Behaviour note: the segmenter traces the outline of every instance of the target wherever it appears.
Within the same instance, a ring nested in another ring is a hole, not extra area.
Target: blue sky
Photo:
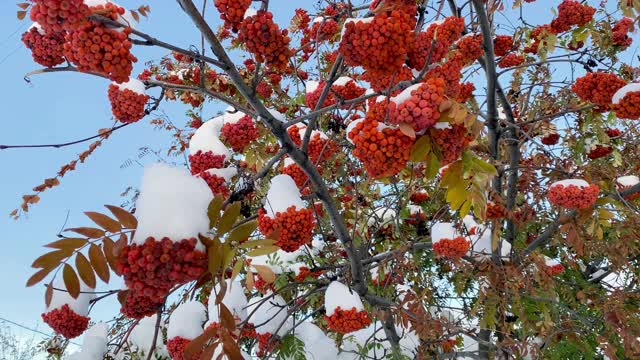
[[[138,184],[142,171],[138,165],[120,168],[128,158],[137,158],[138,149],[143,146],[158,147],[171,141],[166,133],[156,131],[145,120],[115,133],[83,164],[63,178],[60,186],[43,194],[40,202],[17,222],[9,218],[7,214],[21,203],[21,194],[30,194],[32,188],[46,178],[54,176],[61,166],[77,157],[90,143],[85,143],[58,149],[16,149],[0,150],[0,168],[4,170],[0,188],[0,232],[4,249],[0,253],[0,287],[5,295],[0,298],[0,317],[49,332],[48,328],[40,323],[40,314],[44,307],[43,288],[39,286],[27,289],[24,284],[33,271],[29,266],[34,259],[45,251],[42,245],[55,240],[69,212],[68,226],[89,225],[82,211],[103,211],[102,204],[119,204],[123,199],[118,195],[128,186]],[[24,74],[38,68],[20,41],[20,35],[30,26],[30,21],[17,21],[15,1],[5,1],[0,6],[0,65],[4,85],[0,97],[4,115],[0,135],[0,144],[38,144],[67,142],[96,134],[98,129],[110,127],[113,123],[106,93],[108,85],[106,80],[75,73],[44,74],[32,77],[30,85],[23,80]],[[192,24],[174,1],[152,1],[122,0],[120,4],[130,9],[148,3],[152,6],[151,21],[142,20],[138,28],[165,41],[185,47],[200,44],[200,37]],[[290,19],[296,6],[309,7],[317,2],[311,1],[296,3],[272,1],[278,20]],[[167,52],[163,50],[137,47],[134,52],[140,61],[136,66],[134,75],[141,71],[145,61],[159,58]],[[161,108],[179,126],[185,124],[184,106],[165,103]],[[117,310],[116,301],[99,303],[93,318],[109,319]],[[209,1],[208,17],[215,25],[219,24],[217,13]],[[218,108],[210,105],[205,111],[206,116],[214,113]],[[542,5],[550,9],[560,1]]]

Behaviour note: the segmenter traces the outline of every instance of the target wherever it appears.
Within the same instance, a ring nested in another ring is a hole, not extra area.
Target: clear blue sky
[[[154,130],[151,125],[142,121],[113,134],[91,157],[87,163],[78,165],[77,170],[66,175],[60,186],[43,194],[40,203],[18,221],[11,220],[7,214],[21,203],[21,194],[30,194],[32,188],[46,178],[54,176],[61,166],[74,158],[87,147],[89,142],[60,149],[18,149],[0,150],[0,166],[4,175],[0,183],[0,233],[3,249],[0,253],[0,287],[5,295],[0,298],[0,317],[49,332],[48,328],[40,323],[40,314],[44,307],[42,286],[26,289],[24,284],[33,271],[29,266],[33,260],[44,252],[43,244],[54,241],[69,211],[68,226],[80,226],[88,224],[81,212],[92,210],[101,211],[103,204],[120,204],[119,194],[128,186],[138,184],[142,171],[140,166],[120,167],[127,158],[136,158],[139,148],[143,146],[157,147],[169,142],[168,134]],[[18,21],[15,16],[17,9],[14,1],[4,0],[0,6],[0,66],[3,83],[0,99],[4,115],[0,132],[0,144],[29,144],[60,143],[94,135],[99,128],[112,126],[110,108],[106,94],[108,81],[81,74],[67,73],[37,75],[31,78],[31,84],[24,82],[23,75],[38,67],[20,41],[20,35],[30,26],[30,20]],[[128,8],[150,3],[152,9],[150,21],[143,19],[137,28],[165,41],[185,47],[200,44],[200,37],[192,24],[174,1],[159,1],[121,0],[120,4]],[[275,0],[271,4],[278,21],[287,24],[297,6],[308,8],[316,1],[292,2]],[[136,47],[134,53],[140,60],[133,73],[139,73],[145,61],[159,58],[167,52],[162,50]],[[161,107],[178,126],[185,124],[184,105],[165,104]],[[98,304],[94,318],[109,319],[117,310],[116,301]],[[536,6],[535,17],[558,4],[559,0],[552,3],[542,2],[525,6],[528,10]],[[212,2],[208,1],[208,17],[213,24],[220,24]],[[204,110],[206,115],[212,114],[217,108],[212,106]],[[543,15],[546,21],[552,14]]]

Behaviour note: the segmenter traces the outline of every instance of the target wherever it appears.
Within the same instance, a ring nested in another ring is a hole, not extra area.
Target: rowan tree
[[[165,161],[182,165],[149,164],[129,208],[107,206],[107,212],[85,212],[94,224],[67,229],[32,265],[36,269],[27,286],[45,282],[45,321],[58,335],[50,341],[52,353],[62,354],[60,338],[84,335],[84,345],[73,359],[221,359],[265,358],[326,359],[477,358],[620,359],[640,358],[640,178],[640,70],[633,66],[634,28],[640,9],[639,1],[606,2],[565,0],[560,2],[480,0],[399,0],[302,2],[288,22],[277,23],[278,2],[217,0],[206,12],[208,0],[177,0],[176,10],[186,13],[203,39],[202,45],[184,48],[164,42],[134,25],[140,15],[149,16],[148,5],[131,11],[107,0],[30,0],[18,14],[35,22],[22,39],[41,68],[28,75],[71,71],[104,78],[116,125],[100,131],[91,147],[34,190],[11,215],[18,218],[106,140],[145,120],[172,134],[173,142],[166,145]],[[136,50],[144,45],[165,49],[168,55],[133,74]],[[105,301],[120,301],[121,310],[109,324],[91,324],[91,309]],[[185,117],[167,121],[152,115],[163,106],[183,106]],[[115,277],[121,278],[126,287],[101,289]]]

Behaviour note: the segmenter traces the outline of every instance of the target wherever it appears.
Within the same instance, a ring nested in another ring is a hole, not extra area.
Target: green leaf
[[[258,225],[257,220],[252,220],[237,227],[231,231],[228,237],[227,241],[231,242],[236,241],[240,242],[246,240],[256,229]]]
[[[220,210],[222,209],[223,201],[224,201],[222,196],[218,195],[211,201],[208,207],[208,212],[207,212],[210,224],[210,229],[215,227],[215,226],[218,221],[220,214]]]
[[[217,232],[219,236],[220,236],[228,232],[232,227],[236,220],[240,214],[241,206],[241,202],[235,202],[229,205],[220,219],[217,226]]]
[[[254,248],[261,246],[270,246],[274,244],[274,240],[272,239],[260,239],[262,240],[258,240],[248,241],[244,243],[239,245],[239,248],[249,249]]]
[[[265,247],[258,248],[247,253],[246,255],[252,257],[271,254],[279,250],[280,248],[276,246],[263,246]]]
[[[417,140],[412,147],[410,160],[413,162],[420,162],[424,160],[431,150],[431,140],[428,135],[424,135]]]

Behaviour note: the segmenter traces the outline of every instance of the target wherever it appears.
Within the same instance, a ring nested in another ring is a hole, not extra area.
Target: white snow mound
[[[612,98],[612,103],[615,104],[619,104],[619,103],[628,93],[635,92],[640,92],[640,83],[629,83],[621,88],[615,93],[614,94]]]
[[[62,276],[57,276],[53,284],[54,289],[52,295],[51,302],[44,312],[47,312],[61,308],[65,305],[68,305],[70,309],[80,316],[88,316],[90,301],[95,298],[95,294],[87,293],[94,290],[90,288],[79,278],[81,294],[75,299],[66,291],[66,287]]]
[[[192,340],[203,333],[203,324],[205,323],[207,315],[205,306],[201,302],[195,301],[189,301],[178,306],[171,315],[167,330],[167,338],[170,339],[177,337],[181,337],[190,340]]]
[[[567,187],[571,185],[573,185],[580,188],[584,188],[589,186],[589,183],[584,180],[580,179],[564,179],[566,180],[557,181],[551,184],[550,188],[554,187],[555,186],[560,186]]]
[[[141,95],[145,95],[146,88],[143,82],[135,78],[129,78],[131,79],[127,82],[118,84],[119,83],[113,82],[112,83],[112,84],[117,86],[120,90],[124,91],[125,90],[130,90],[136,93]]]
[[[339,307],[343,310],[350,310],[355,307],[357,312],[365,309],[359,295],[355,292],[352,292],[347,286],[342,283],[337,281],[332,281],[325,292],[325,307],[327,316],[332,316],[334,313],[337,307]]]
[[[276,176],[271,179],[271,183],[266,198],[265,208],[267,216],[273,218],[277,212],[285,212],[290,206],[294,206],[298,209],[302,209],[305,208],[300,192],[293,179],[288,175],[282,174]]]

